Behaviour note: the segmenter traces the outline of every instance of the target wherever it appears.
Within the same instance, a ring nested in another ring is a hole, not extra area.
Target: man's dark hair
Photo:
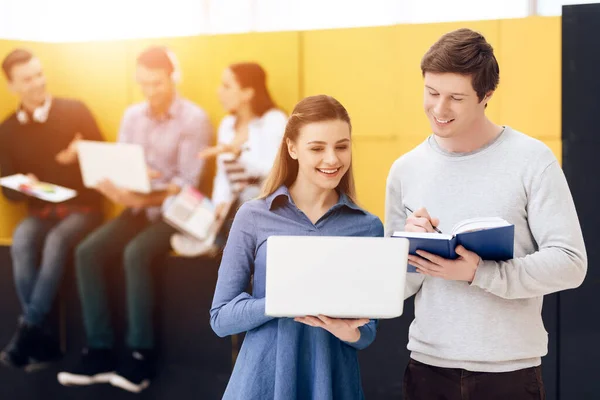
[[[156,46],[152,46],[143,51],[137,58],[137,62],[138,64],[150,69],[162,69],[166,71],[168,75],[171,75],[175,68],[171,60],[168,55],[167,51],[164,47]]]
[[[5,75],[8,81],[12,81],[12,70],[15,66],[29,62],[34,56],[31,52],[25,49],[18,48],[10,52],[4,59],[2,63],[2,68]]]
[[[499,67],[491,45],[487,42],[483,35],[469,29],[463,28],[445,34],[430,48],[421,61],[421,66],[423,77],[426,72],[439,73],[455,73],[472,76],[472,86],[481,102],[487,93],[496,89],[499,82]]]

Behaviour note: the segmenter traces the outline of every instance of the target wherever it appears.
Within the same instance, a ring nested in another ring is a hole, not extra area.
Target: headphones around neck
[[[32,114],[31,117],[34,122],[40,123],[44,123],[47,121],[51,106],[52,100],[50,96],[48,96],[43,104],[35,109]],[[20,124],[24,125],[29,122],[29,114],[20,106],[16,113],[16,117]]]
[[[170,77],[174,83],[180,83],[182,79],[182,76],[178,60],[174,53],[170,50],[168,48],[164,48],[164,50],[172,65],[173,69],[173,70]]]

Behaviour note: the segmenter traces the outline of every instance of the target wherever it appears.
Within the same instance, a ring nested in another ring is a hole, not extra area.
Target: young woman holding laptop
[[[299,399],[363,399],[357,352],[371,344],[375,338],[376,321],[367,319],[335,319],[324,316],[307,316],[299,318],[275,318],[265,315],[265,263],[267,237],[274,235],[357,236],[383,237],[383,227],[379,218],[361,209],[355,202],[355,188],[352,170],[351,133],[350,117],[344,107],[332,97],[321,95],[306,98],[298,103],[289,118],[277,157],[259,198],[245,203],[236,214],[224,252],[211,311],[211,327],[221,337],[247,332],[223,399],[261,399],[290,400]],[[252,282],[252,294],[245,292]]]

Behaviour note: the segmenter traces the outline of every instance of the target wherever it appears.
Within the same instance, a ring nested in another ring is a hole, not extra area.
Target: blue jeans
[[[11,253],[16,290],[23,309],[23,319],[27,324],[40,326],[49,312],[63,275],[65,265],[69,258],[70,252],[78,242],[101,222],[102,217],[100,213],[73,213],[63,219],[50,218],[46,219],[30,216],[23,220],[14,231]]]
[[[165,255],[170,249],[170,236],[177,231],[161,220],[154,222],[148,221],[144,213],[135,214],[126,209],[122,214],[99,228],[86,238],[76,249],[76,268],[79,292],[87,338],[88,346],[92,348],[112,348],[114,341],[106,292],[103,271],[114,257],[122,255],[125,272],[127,299],[128,330],[127,345],[133,349],[152,349],[154,345],[154,337],[152,315],[154,302],[151,269],[152,262],[159,257]]]

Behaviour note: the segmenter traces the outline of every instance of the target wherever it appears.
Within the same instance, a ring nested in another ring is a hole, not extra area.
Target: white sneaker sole
[[[181,234],[172,234],[170,241],[171,245],[174,250],[179,256],[188,257],[197,257],[207,255],[214,255],[219,251],[213,243],[215,238],[211,236],[208,240],[203,241]]]
[[[150,385],[150,381],[147,379],[143,381],[139,384],[135,384],[129,381],[121,376],[117,375],[113,375],[111,381],[110,379],[110,384],[114,386],[133,393],[139,393],[145,389]]]
[[[92,376],[80,375],[70,373],[66,372],[59,372],[57,378],[59,383],[65,386],[85,386],[94,384],[105,383],[110,383],[112,378],[114,377],[114,372],[110,372],[97,374]]]
[[[28,373],[32,373],[46,368],[52,364],[52,362],[31,362],[24,367],[23,366],[24,371]]]

